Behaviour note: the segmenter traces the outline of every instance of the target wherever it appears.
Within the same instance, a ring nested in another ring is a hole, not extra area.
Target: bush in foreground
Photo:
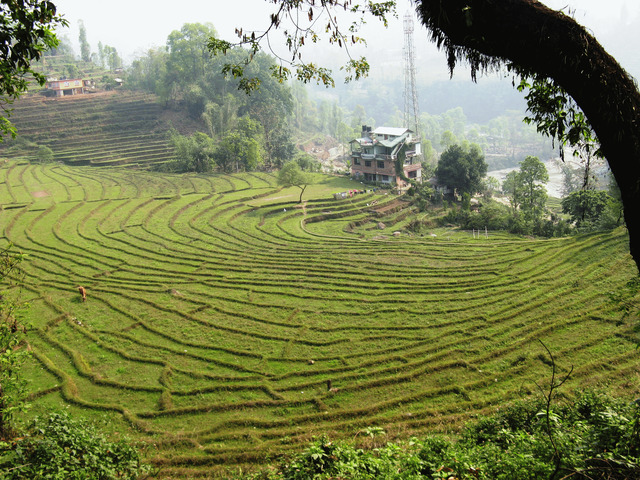
[[[46,418],[35,420],[28,436],[0,444],[0,478],[4,480],[23,479],[72,480],[110,480],[114,479],[132,480],[148,470],[147,466],[142,464],[137,450],[125,442],[110,442],[92,426],[73,420],[67,414],[53,414]]]

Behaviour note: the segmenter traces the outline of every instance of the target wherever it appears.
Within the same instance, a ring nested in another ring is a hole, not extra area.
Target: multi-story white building
[[[350,142],[351,148],[351,175],[357,180],[369,183],[388,184],[401,190],[407,189],[410,185],[396,169],[396,161],[402,161],[398,165],[405,177],[420,182],[421,178],[421,165],[420,161],[421,145],[411,130],[404,128],[380,127],[372,131],[371,127],[363,126],[361,138],[355,139]]]

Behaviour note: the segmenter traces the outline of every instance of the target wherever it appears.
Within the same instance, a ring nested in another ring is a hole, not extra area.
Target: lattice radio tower
[[[416,91],[415,57],[413,37],[414,27],[413,15],[408,11],[404,17],[404,77],[405,81],[404,94],[404,120],[405,126],[413,131],[416,136],[420,135],[419,126],[419,111],[417,89]]]

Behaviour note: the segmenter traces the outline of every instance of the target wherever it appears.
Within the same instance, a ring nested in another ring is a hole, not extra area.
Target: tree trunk
[[[301,191],[300,195],[299,200],[300,205],[302,202],[302,197],[306,188],[307,188],[307,185],[302,186],[304,187],[298,185],[298,186],[301,190]]]
[[[417,11],[438,46],[447,48],[450,67],[455,63],[455,57],[465,56],[471,60],[472,66],[491,64],[483,55],[504,62],[510,62],[528,72],[542,74],[555,80],[576,102],[586,115],[601,143],[601,147],[621,191],[625,218],[630,237],[630,253],[640,267],[640,216],[634,211],[640,204],[640,94],[632,78],[603,48],[586,30],[571,18],[549,8],[534,0],[416,0]],[[465,49],[475,49],[481,56]]]

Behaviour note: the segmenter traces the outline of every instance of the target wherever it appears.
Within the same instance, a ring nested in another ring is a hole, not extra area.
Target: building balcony
[[[403,166],[403,170],[406,172],[421,170],[422,167],[421,164],[406,164]]]
[[[395,155],[393,155],[378,153],[373,154],[369,153],[365,153],[354,151],[350,153],[352,158],[357,158],[365,160],[375,160],[390,161],[394,161],[398,157]]]
[[[395,169],[393,165],[383,168],[379,168],[375,163],[370,166],[367,166],[363,164],[359,165],[352,165],[352,174],[355,174],[355,172],[359,172],[363,173],[383,175],[395,176]]]

